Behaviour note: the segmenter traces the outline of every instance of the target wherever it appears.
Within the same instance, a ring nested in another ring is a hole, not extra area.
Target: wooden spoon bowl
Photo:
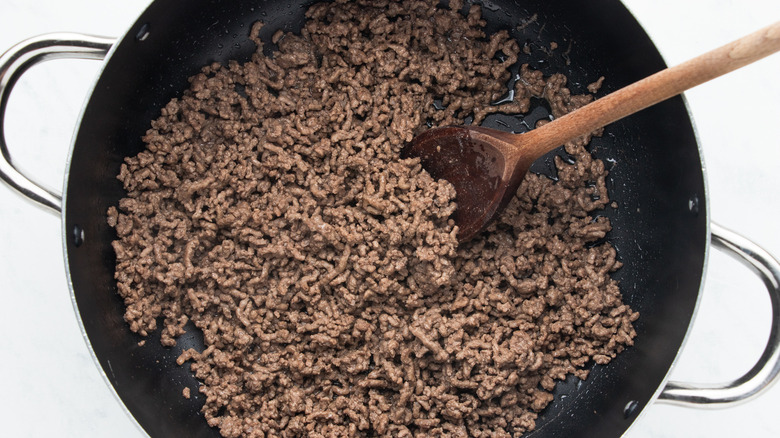
[[[461,127],[449,126],[429,130],[416,137],[402,152],[402,158],[419,157],[422,165],[435,179],[443,178],[455,186],[458,206],[452,216],[459,228],[458,235],[459,240],[464,241],[476,235],[497,212],[504,209],[515,193],[535,158],[520,153],[524,149],[516,145],[519,135],[477,126]]]

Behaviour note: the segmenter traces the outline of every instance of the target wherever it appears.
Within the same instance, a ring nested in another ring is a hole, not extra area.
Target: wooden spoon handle
[[[677,95],[686,90],[756,61],[780,50],[780,21],[714,50],[673,67],[661,71],[612,93],[526,134],[522,134],[527,153],[532,152],[537,158],[570,140],[589,133],[643,109]]]

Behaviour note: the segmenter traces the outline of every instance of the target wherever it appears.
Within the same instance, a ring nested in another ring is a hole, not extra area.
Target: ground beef
[[[538,413],[550,403],[555,382],[571,373],[585,379],[590,363],[605,364],[632,342],[637,314],[622,302],[619,287],[608,275],[621,266],[614,248],[603,240],[610,227],[608,219],[589,214],[609,204],[604,164],[587,153],[587,137],[565,145],[574,162],[557,159],[558,180],[529,173],[505,213],[479,237],[459,246],[450,216],[456,206],[454,188],[445,181],[434,181],[415,159],[400,160],[400,148],[427,127],[462,123],[470,115],[477,124],[492,112],[519,114],[528,111],[533,97],[547,100],[556,118],[592,100],[592,95],[572,95],[562,74],[548,77],[523,65],[512,103],[490,105],[505,94],[512,64],[522,63],[521,47],[504,31],[485,36],[480,7],[474,4],[464,16],[459,0],[441,9],[434,0],[362,1],[312,5],[300,34],[278,33],[272,38],[279,50],[265,57],[256,25],[251,34],[259,49],[246,64],[209,65],[191,79],[189,89],[166,105],[143,139],[147,150],[125,160],[119,176],[128,195],[108,211],[108,223],[115,228],[116,279],[130,329],[143,336],[161,328],[163,345],[173,346],[189,321],[203,332],[204,351],[184,350],[177,363],[189,362],[206,400],[202,410],[206,420],[226,437],[437,436],[515,436],[533,429]]]

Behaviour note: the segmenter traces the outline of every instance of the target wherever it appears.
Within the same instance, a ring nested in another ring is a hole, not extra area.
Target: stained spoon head
[[[517,176],[516,161],[507,151],[515,148],[508,142],[511,134],[479,127],[467,126],[449,126],[429,130],[417,136],[402,150],[401,158],[419,157],[422,165],[434,178],[447,180],[455,187],[457,208],[452,216],[458,228],[458,240],[462,242],[469,240],[485,228],[507,204],[516,191],[523,176],[527,172],[527,168],[519,170],[522,175]]]

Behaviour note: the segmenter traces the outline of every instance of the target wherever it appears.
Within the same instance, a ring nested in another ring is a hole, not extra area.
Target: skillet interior
[[[140,139],[163,105],[187,88],[187,79],[208,62],[247,59],[255,47],[246,37],[253,22],[261,20],[267,23],[261,34],[267,41],[277,29],[298,30],[308,1],[277,2],[265,1],[170,0],[154,2],[125,36],[108,61],[85,110],[73,147],[65,200],[65,235],[69,274],[82,322],[102,369],[129,410],[150,435],[208,437],[219,435],[206,425],[199,410],[204,401],[187,366],[177,367],[174,360],[183,349],[202,345],[197,331],[191,329],[172,350],[159,346],[159,332],[142,347],[136,345],[141,338],[131,333],[122,319],[123,307],[113,280],[114,254],[109,242],[116,237],[105,221],[105,211],[124,194],[115,176],[124,157],[138,152],[144,147]],[[593,153],[612,167],[608,185],[620,209],[604,211],[615,227],[609,236],[625,265],[616,273],[626,302],[639,311],[636,344],[607,366],[595,366],[588,381],[567,380],[557,386],[555,400],[542,414],[532,436],[620,436],[650,400],[665,377],[684,338],[697,301],[705,254],[707,223],[703,174],[694,132],[683,99],[675,98],[608,127],[604,135],[591,143]],[[489,23],[488,30],[509,29],[518,42],[532,44],[532,54],[521,60],[548,74],[559,72],[568,75],[573,92],[584,92],[587,84],[605,75],[602,95],[666,67],[653,44],[628,11],[616,0],[567,1],[559,0],[491,1],[484,1],[483,14]],[[550,174],[553,162],[549,156],[531,169]],[[77,247],[71,237],[75,226],[84,229],[84,243]],[[626,404],[636,400],[638,408],[630,415],[623,414]],[[181,396],[182,386],[190,386],[193,396],[189,401]],[[502,119],[521,131],[520,119]],[[560,48],[549,53],[549,42],[555,41]],[[500,128],[494,116],[486,125]],[[534,115],[545,115],[543,106]],[[148,30],[147,38],[136,38]]]

